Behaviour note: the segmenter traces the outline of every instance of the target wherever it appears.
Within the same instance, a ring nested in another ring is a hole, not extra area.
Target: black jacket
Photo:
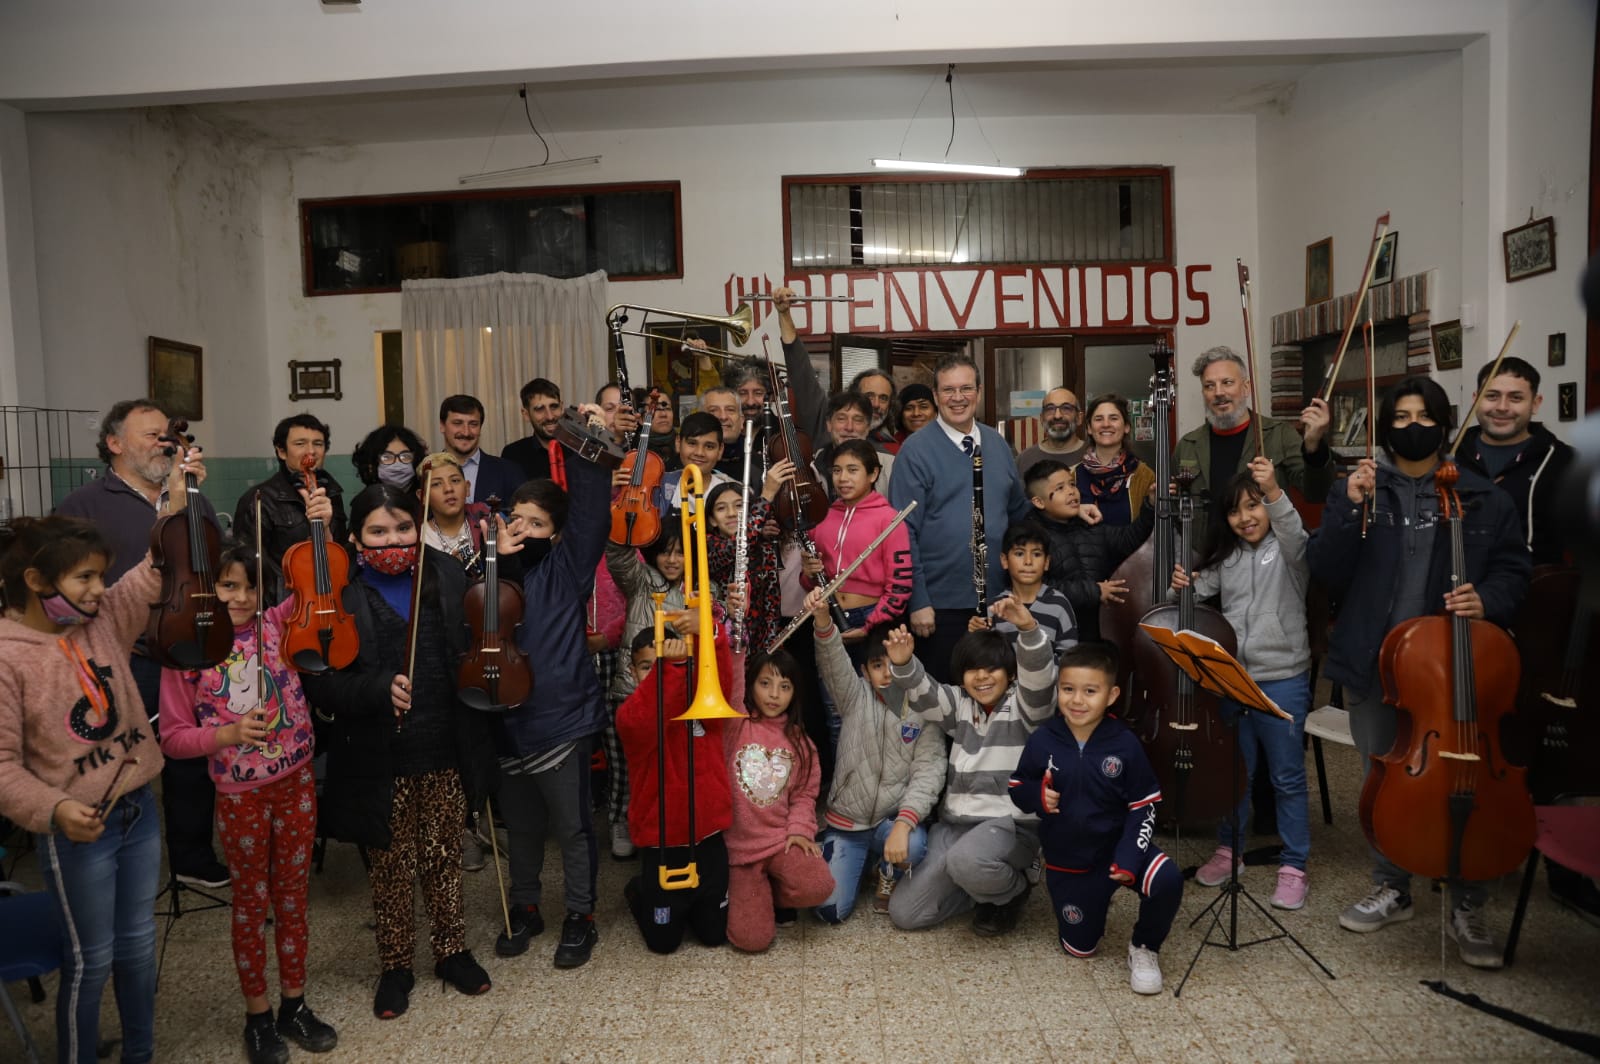
[[[244,543],[253,544],[255,537],[255,499],[257,491],[261,493],[263,545],[266,591],[265,604],[272,605],[282,601],[285,595],[281,564],[284,554],[291,545],[308,540],[311,534],[310,524],[305,515],[305,503],[299,493],[304,484],[301,475],[291,475],[281,462],[279,472],[268,479],[247,489],[237,503],[233,521],[233,537]],[[347,551],[348,531],[341,486],[324,468],[316,471],[317,484],[326,490],[333,508],[333,515],[327,529],[329,543]]]
[[[391,844],[389,825],[396,767],[394,754],[395,716],[389,693],[394,673],[377,663],[377,629],[365,595],[353,585],[347,589],[345,604],[354,616],[361,645],[356,661],[344,669],[314,675],[301,674],[306,696],[334,721],[319,736],[320,747],[328,753],[327,775],[318,817],[325,836],[384,849]],[[470,811],[479,808],[497,785],[498,771],[486,716],[456,701],[454,721],[456,760]],[[454,557],[427,547],[425,568],[437,582],[438,600],[446,633],[445,647],[418,646],[418,653],[444,653],[452,676],[469,643],[461,605],[467,586],[466,574]]]
[[[1145,505],[1131,524],[1122,526],[1090,525],[1078,517],[1064,522],[1052,520],[1039,511],[1034,515],[1050,536],[1050,557],[1045,582],[1068,596],[1078,623],[1080,641],[1100,640],[1099,620],[1101,597],[1099,582],[1109,579],[1114,570],[1148,538],[1154,526],[1156,508]]]
[[[519,468],[525,480],[551,478],[551,466],[547,442],[535,433],[512,442],[503,449],[500,457]],[[510,495],[502,496],[503,506],[510,509]]]
[[[1532,553],[1533,565],[1562,564],[1565,548],[1554,516],[1561,477],[1574,458],[1574,449],[1557,439],[1540,423],[1530,425],[1532,438],[1514,461],[1509,464],[1493,482],[1508,493],[1516,506],[1523,535]],[[1481,431],[1477,425],[1468,429],[1458,453],[1461,464],[1481,474],[1487,475],[1478,450]]]
[[[480,450],[478,467],[475,471],[470,502],[484,502],[492,496],[500,498],[502,510],[509,510],[511,499],[516,490],[526,479],[521,468],[516,463]]]
[[[1359,695],[1370,695],[1379,691],[1378,661],[1402,578],[1407,530],[1401,526],[1403,475],[1381,462],[1378,467],[1374,517],[1364,539],[1361,533],[1360,507],[1348,501],[1343,478],[1330,489],[1320,528],[1312,533],[1306,552],[1312,576],[1326,584],[1337,605],[1337,619],[1331,634],[1325,668],[1326,677]],[[1482,600],[1486,619],[1505,628],[1514,621],[1530,584],[1532,565],[1511,498],[1471,469],[1462,469],[1456,490],[1463,508],[1464,579],[1472,584]],[[1442,598],[1451,585],[1451,540],[1444,525],[1433,538],[1426,588],[1427,599],[1442,608]]]

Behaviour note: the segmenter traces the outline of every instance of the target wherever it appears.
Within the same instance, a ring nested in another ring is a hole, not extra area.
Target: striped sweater
[[[935,684],[915,657],[905,665],[892,665],[891,674],[895,683],[907,692],[909,706],[925,723],[944,732],[952,741],[941,818],[955,824],[972,824],[1001,816],[1036,822],[1036,815],[1018,810],[1009,797],[1009,779],[1032,732],[1055,713],[1057,670],[1048,634],[1039,627],[1019,635],[1017,643],[1017,680],[989,714],[960,686]]]

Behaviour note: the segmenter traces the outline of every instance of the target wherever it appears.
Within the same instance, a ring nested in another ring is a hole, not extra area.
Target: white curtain
[[[470,394],[481,400],[486,412],[481,446],[494,455],[527,432],[520,414],[519,391],[528,380],[544,376],[559,385],[565,404],[589,401],[611,374],[609,339],[604,317],[608,307],[606,274],[597,272],[579,278],[559,279],[541,275],[500,273],[470,278],[404,281],[401,302],[404,370],[410,385],[406,399],[409,422],[432,447],[438,446],[437,405],[450,394]]]

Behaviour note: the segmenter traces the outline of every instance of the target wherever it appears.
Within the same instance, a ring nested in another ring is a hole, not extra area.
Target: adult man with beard
[[[559,387],[553,382],[542,377],[531,380],[522,387],[520,397],[523,417],[531,429],[528,435],[507,445],[503,450],[501,457],[512,462],[521,469],[525,479],[551,478],[550,445],[554,440],[555,427],[562,416],[562,405]]]
[[[1070,467],[1076,464],[1087,445],[1078,435],[1078,427],[1081,410],[1076,395],[1067,387],[1059,387],[1047,392],[1041,410],[1041,425],[1045,433],[1039,442],[1023,451],[1017,462],[1017,468],[1024,478],[1034,463],[1046,458],[1055,459]]]
[[[895,384],[888,374],[876,367],[858,372],[845,390],[858,393],[868,402],[871,410],[868,432],[866,437],[880,453],[896,454],[900,446],[896,434],[898,415]]]
[[[1264,455],[1273,461],[1280,484],[1298,489],[1308,500],[1322,500],[1331,486],[1335,471],[1327,441],[1329,409],[1321,398],[1313,398],[1300,414],[1299,423],[1304,426],[1304,437],[1295,431],[1295,423],[1252,412],[1249,405],[1250,387],[1249,371],[1241,357],[1228,346],[1217,346],[1200,353],[1193,365],[1193,373],[1201,381],[1207,424],[1190,431],[1179,439],[1174,452],[1173,471],[1191,465],[1200,473],[1193,492],[1207,503],[1216,487],[1227,484],[1254,457],[1255,439],[1254,417],[1261,417]]]
[[[1483,395],[1477,411],[1477,426],[1467,429],[1458,455],[1462,464],[1485,475],[1513,498],[1535,564],[1560,564],[1564,558],[1554,511],[1561,476],[1573,458],[1573,449],[1553,436],[1542,424],[1533,421],[1542,403],[1539,372],[1525,360],[1514,356],[1503,359],[1499,373],[1491,380],[1487,379],[1493,364],[1485,364],[1478,373],[1477,386]]]
[[[447,449],[456,456],[470,487],[469,502],[481,502],[492,496],[508,501],[522,481],[520,469],[513,462],[482,452],[480,439],[485,413],[482,403],[474,395],[456,394],[443,399],[439,412],[440,429]]]
[[[103,577],[108,588],[142,561],[149,549],[151,531],[158,517],[169,512],[166,484],[173,460],[161,438],[168,428],[168,416],[149,399],[132,399],[116,403],[101,422],[98,450],[108,472],[74,491],[63,500],[56,512],[91,521],[111,545],[114,554]],[[190,885],[219,888],[230,885],[229,870],[216,859],[211,840],[215,792],[204,759],[166,759],[162,774],[162,798],[170,869],[179,880]],[[161,666],[146,654],[141,641],[131,658],[131,669],[148,717],[155,719],[158,710]],[[193,502],[202,516],[216,524],[215,510],[205,495],[196,495]]]

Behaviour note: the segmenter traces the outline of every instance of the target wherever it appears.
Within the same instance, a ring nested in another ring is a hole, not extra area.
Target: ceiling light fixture
[[[518,88],[528,126],[544,148],[544,159],[539,163],[488,171],[483,170],[458,176],[458,184],[467,184],[540,174],[545,172],[563,170],[581,166],[598,165],[603,157],[598,155],[551,160],[549,143],[533,121],[525,83]],[[495,143],[492,137],[489,149],[485,155],[485,164]]]
[[[997,154],[994,164],[951,163],[948,158],[955,136],[956,118],[953,93],[955,64],[951,63],[947,67],[944,78],[949,98],[950,110],[950,133],[943,160],[936,162],[907,160],[902,157],[904,145],[927,93],[935,82],[930,82],[912,115],[900,146],[901,150],[894,158],[873,158],[872,163],[875,168],[902,171],[968,174],[982,176],[1016,178],[1027,173],[1026,168],[1001,165]],[[992,154],[993,149],[984,133],[975,108],[972,113],[979,133]],[[964,87],[963,94],[971,108],[971,102]]]

